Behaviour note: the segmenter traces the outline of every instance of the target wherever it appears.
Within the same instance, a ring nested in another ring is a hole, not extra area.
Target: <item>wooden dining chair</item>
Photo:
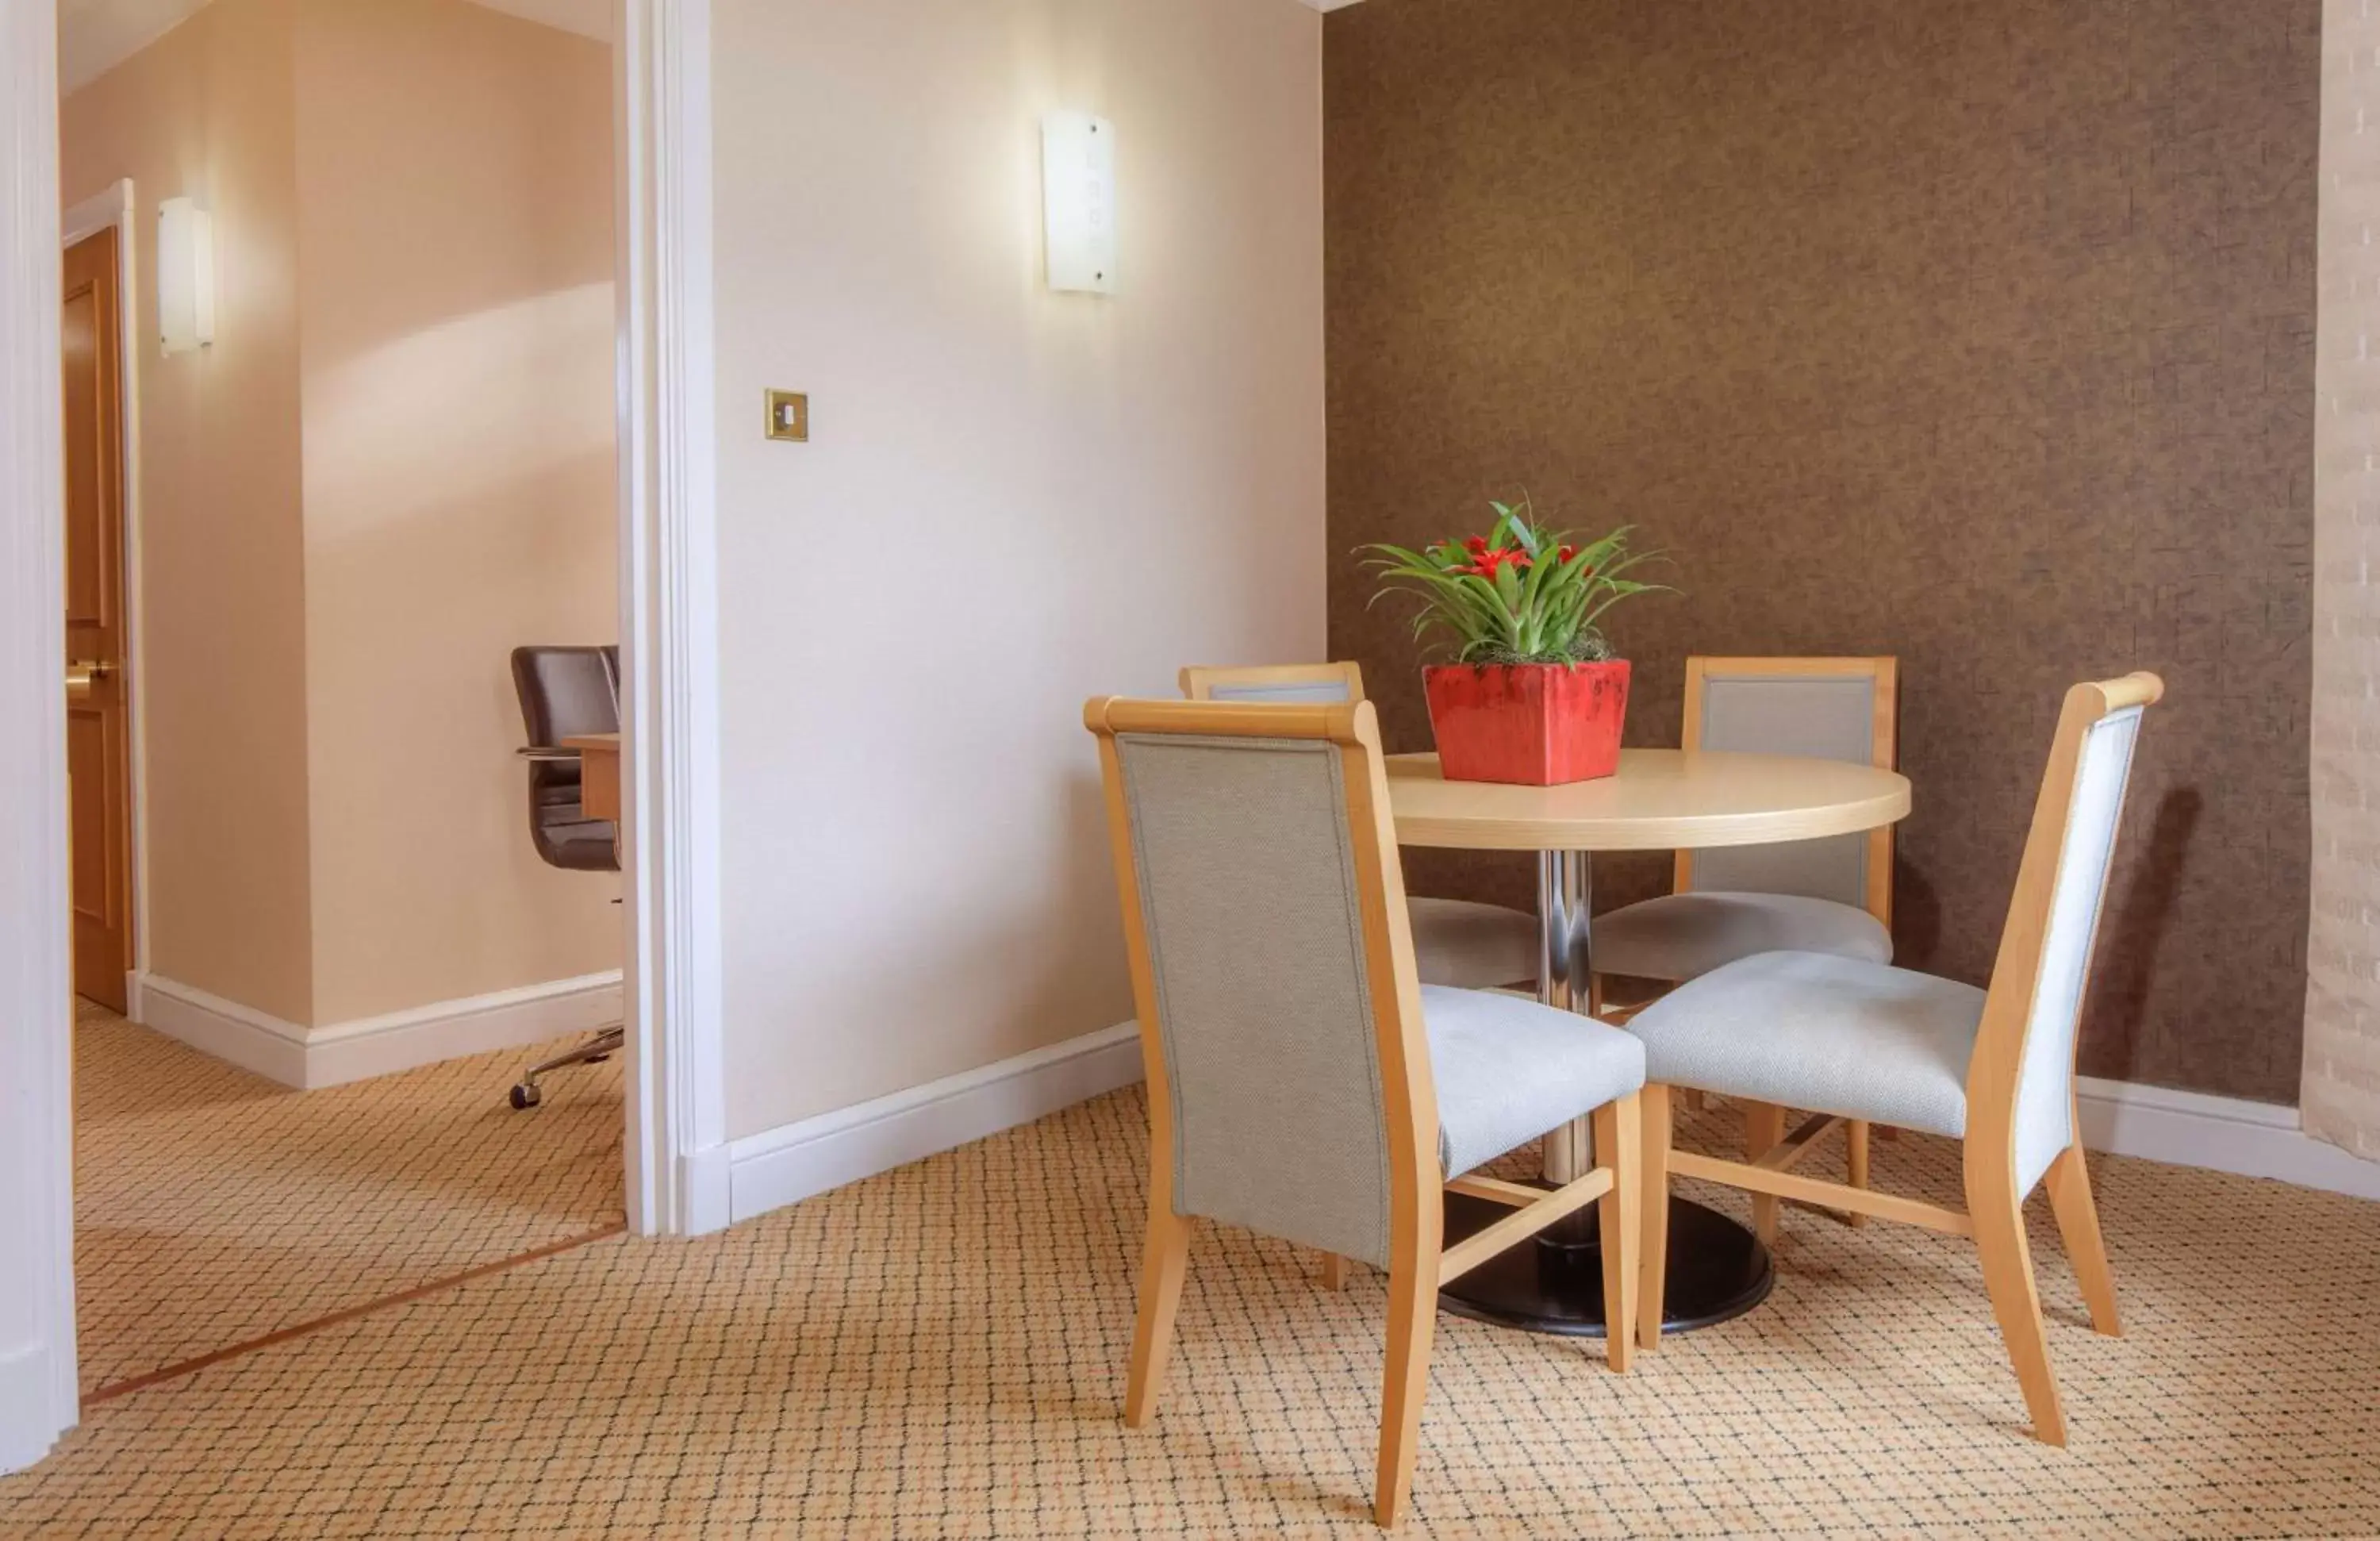
[[[1179,681],[1183,696],[1190,700],[1222,700],[1266,704],[1334,704],[1358,702],[1366,698],[1360,666],[1351,661],[1304,664],[1253,666],[1186,666],[1180,671]]]
[[[1424,983],[1470,988],[1535,987],[1543,968],[1543,929],[1536,916],[1516,909],[1486,903],[1430,897],[1412,897],[1408,908],[1420,974]],[[1366,699],[1360,666],[1351,661],[1309,664],[1242,667],[1191,666],[1181,670],[1180,687],[1187,699],[1276,704],[1354,703]]]
[[[1388,1270],[1388,1362],[1372,1512],[1383,1527],[1396,1523],[1411,1485],[1439,1287],[1546,1226],[1598,1200],[1605,1287],[1611,1301],[1633,1302],[1639,1181],[1633,1170],[1644,1051],[1630,1034],[1513,995],[1422,985],[1416,972],[1374,708],[1361,701],[1291,707],[1107,698],[1088,702],[1085,721],[1097,737],[1148,1086],[1150,1166],[1147,1237],[1124,1416],[1136,1428],[1155,1414],[1196,1216],[1378,1264]],[[1580,1116],[1592,1116],[1598,1165],[1552,1191],[1469,1174],[1484,1163]],[[1442,1191],[1463,1192],[1511,1207],[1512,1212],[1451,1247],[1442,1247]],[[1631,1359],[1625,1304],[1606,1341],[1609,1366],[1624,1372]]]
[[[1671,894],[1613,909],[1593,921],[1594,1010],[1605,1012],[1606,977],[1616,976],[1675,985],[1758,952],[1808,950],[1888,965],[1893,956],[1890,924],[1895,831],[1888,823],[1871,831],[1782,843],[1678,851]],[[1897,769],[1897,660],[1890,657],[1694,658],[1687,660],[1682,748],[1826,758]],[[1785,1109],[1755,1104],[1746,1106],[1746,1154],[1756,1159],[1784,1138]],[[1846,1165],[1853,1186],[1868,1185],[1870,1126],[1856,1121],[1846,1131]],[[1755,1229],[1765,1244],[1775,1240],[1778,1206],[1765,1197],[1755,1204]]]
[[[1646,1044],[1645,1284],[1638,1300],[1640,1344],[1650,1349],[1659,1334],[1669,1178],[1681,1176],[1912,1223],[1975,1240],[1995,1315],[2039,1438],[2058,1446],[2067,1439],[2021,1208],[2043,1180],[2095,1329],[2119,1334],[2116,1297],[2080,1142],[2074,1085],[2077,1028],[2140,724],[2164,686],[2154,673],[2074,686],[2062,709],[1987,989],[1853,957],[1785,951],[1739,960],[1687,983],[1641,1012],[1629,1025]],[[1964,1209],[1863,1190],[1795,1173],[1791,1167],[1835,1124],[1861,1118],[1961,1140]],[[1815,1113],[1789,1137],[1752,1161],[1735,1162],[1671,1149],[1670,1089],[1685,1086]]]

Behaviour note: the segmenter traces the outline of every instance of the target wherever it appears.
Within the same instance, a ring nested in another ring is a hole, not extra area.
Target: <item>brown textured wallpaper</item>
[[[1682,598],[1638,601],[1611,629],[1637,670],[1629,742],[1675,744],[1687,653],[1895,653],[1902,660],[1902,762],[1915,787],[1897,872],[1900,962],[1980,983],[1987,973],[2062,688],[2072,680],[2148,666],[2170,686],[2144,736],[2082,1053],[2085,1073],[2285,1102],[2297,1095],[2307,925],[2307,732],[2319,0],[1372,0],[1328,18],[1325,52],[1332,655],[1360,659],[1394,748],[1427,747],[1427,725],[1400,613],[1370,611],[1352,547],[1467,530],[1488,495],[1525,484],[1544,509],[1582,528],[1628,520],[1677,555]],[[1416,890],[1528,903],[1529,871],[1511,859],[1410,853]],[[1597,868],[1599,904],[1661,891],[1667,862],[1607,857]]]

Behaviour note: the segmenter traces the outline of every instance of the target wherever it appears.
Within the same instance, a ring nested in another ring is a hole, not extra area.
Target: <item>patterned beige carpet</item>
[[[0,1484],[0,1533],[11,1535],[1363,1536],[1378,1391],[1382,1297],[1374,1279],[1326,1294],[1292,1248],[1224,1232],[1202,1233],[1158,1424],[1131,1433],[1115,1414],[1130,1328],[1145,1135],[1137,1092],[1125,1092],[693,1244],[606,1240],[245,1356],[99,1407],[43,1467]],[[1735,1324],[1670,1342],[1624,1380],[1601,1368],[1599,1348],[1442,1319],[1408,1536],[2068,1535],[2149,1537],[2380,1535],[2380,1205],[2137,1162],[2101,1161],[2103,1209],[2131,1334],[2119,1341],[2092,1335],[2050,1229],[2035,1231],[2074,1445],[2062,1452],[2029,1441],[1969,1249],[1951,1239],[1881,1224],[1859,1232],[1789,1210],[1778,1292]],[[1949,1198],[1955,1158],[1942,1141],[1879,1145],[1879,1182]],[[1713,1111],[1689,1143],[1732,1136],[1733,1120]]]
[[[504,1100],[520,1068],[546,1050],[509,1050],[334,1088],[298,1093],[228,1065],[86,1002],[79,1010],[76,1061],[77,1268],[81,1378],[86,1393],[298,1324],[616,1223],[622,1218],[622,1092],[617,1061],[552,1076],[544,1106],[517,1114]]]

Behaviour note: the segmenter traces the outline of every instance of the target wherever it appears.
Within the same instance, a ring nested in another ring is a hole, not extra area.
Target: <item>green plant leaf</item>
[[[1439,540],[1418,550],[1379,542],[1358,549],[1377,585],[1368,604],[1392,594],[1411,597],[1413,637],[1425,651],[1442,648],[1459,661],[1566,662],[1609,656],[1609,642],[1597,623],[1620,601],[1670,588],[1624,576],[1647,562],[1666,560],[1665,552],[1630,551],[1633,527],[1625,525],[1587,541],[1540,525],[1525,490],[1516,503],[1488,500],[1496,517],[1484,541],[1490,550],[1515,550],[1530,558],[1526,567],[1499,563],[1492,579],[1462,571],[1476,561],[1460,538]],[[1575,546],[1573,561],[1562,563],[1557,553],[1564,543]]]

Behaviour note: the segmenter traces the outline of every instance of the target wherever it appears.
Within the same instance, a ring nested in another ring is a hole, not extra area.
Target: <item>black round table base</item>
[[[1595,1207],[1591,1206],[1486,1261],[1440,1291],[1440,1306],[1449,1313],[1496,1325],[1559,1335],[1605,1337],[1601,1251]],[[1769,1255],[1748,1229],[1708,1207],[1671,1197],[1663,1333],[1689,1331],[1727,1321],[1754,1308],[1767,1296],[1776,1280]],[[1445,1198],[1444,1241],[1450,1245],[1512,1212],[1506,1205],[1451,1193]]]

